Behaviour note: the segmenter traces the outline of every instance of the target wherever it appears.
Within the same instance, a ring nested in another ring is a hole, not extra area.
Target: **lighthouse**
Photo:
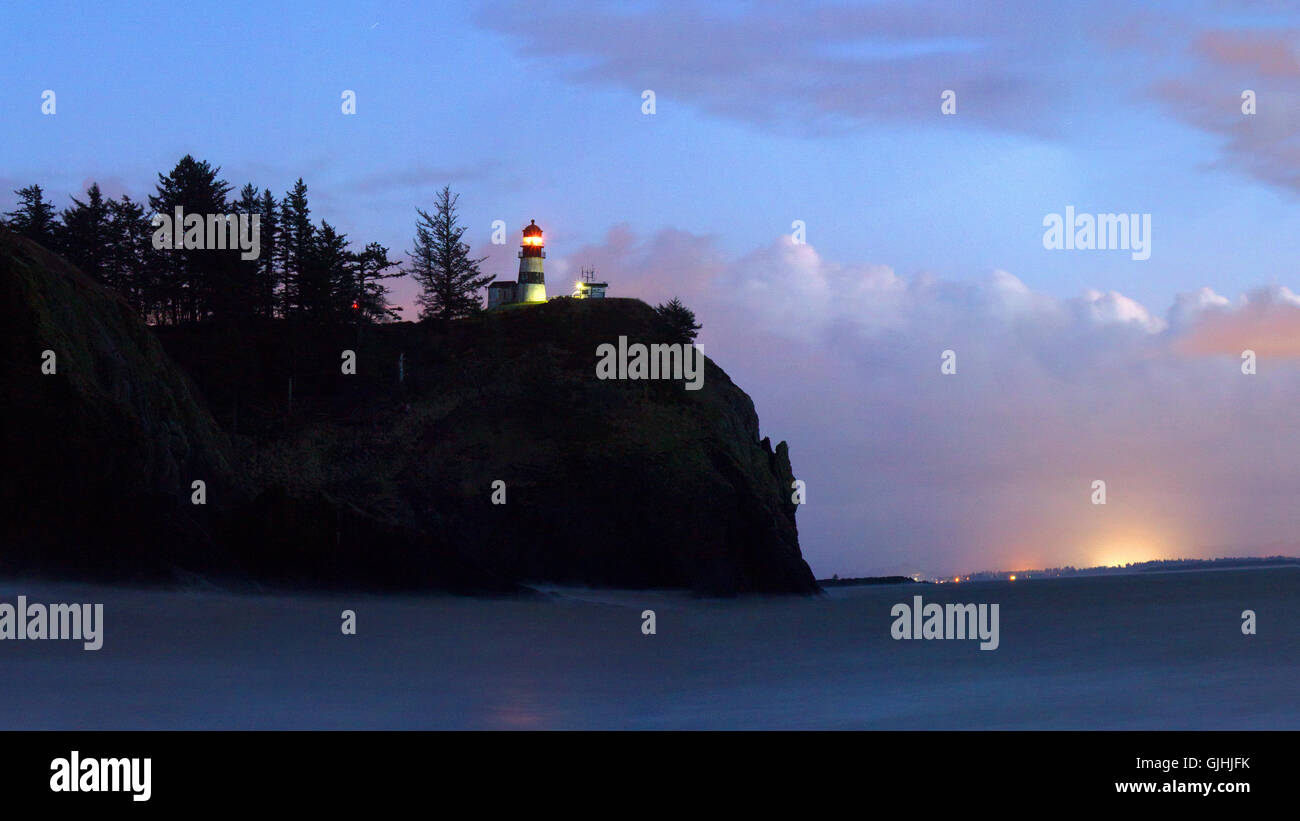
[[[545,253],[542,229],[533,220],[523,229],[521,247],[518,256],[520,261],[517,281],[499,280],[489,283],[486,308],[491,311],[510,308],[524,304],[540,304],[548,301],[544,277],[544,265]],[[573,296],[583,298],[603,297],[606,283],[591,282],[592,276],[584,274],[586,281],[580,283]],[[557,299],[568,298],[560,295]]]
[[[520,260],[516,298],[518,302],[530,303],[545,302],[547,298],[545,288],[543,266],[545,255],[542,229],[533,221],[522,230],[523,238],[518,256]]]

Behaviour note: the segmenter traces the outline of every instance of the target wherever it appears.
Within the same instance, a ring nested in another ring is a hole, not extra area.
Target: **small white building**
[[[487,309],[491,310],[501,305],[516,302],[516,295],[517,283],[510,281],[494,281],[488,285]]]
[[[608,283],[594,280],[595,272],[594,268],[584,268],[581,273],[581,279],[575,283],[575,289],[571,297],[578,299],[591,299],[604,298]]]
[[[604,282],[586,281],[580,281],[576,283],[575,290],[572,294],[573,298],[582,299],[595,299],[604,298],[608,283]]]

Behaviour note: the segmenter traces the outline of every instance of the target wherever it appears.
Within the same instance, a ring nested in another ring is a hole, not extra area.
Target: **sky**
[[[802,549],[817,576],[910,573],[938,576],[982,570],[1299,552],[1300,420],[1300,14],[1281,2],[1004,2],[506,3],[225,3],[185,16],[174,3],[88,4],[10,0],[0,7],[0,211],[12,209],[17,188],[38,182],[61,208],[96,180],[108,194],[141,197],[186,152],[220,166],[225,180],[283,192],[303,176],[313,210],[360,245],[379,240],[399,256],[410,248],[416,215],[444,184],[460,194],[460,215],[486,273],[513,279],[519,230],[533,218],[546,230],[550,291],[564,294],[580,267],[595,267],[611,293],[656,303],[679,295],[703,323],[702,346],[755,401],[764,435],[789,442],[795,471],[808,487],[798,518]],[[1045,218],[1076,212],[1150,217],[1149,259],[1125,250],[1046,249]],[[399,281],[395,295],[412,316],[413,284]],[[508,244],[491,244],[493,221],[506,223]],[[355,92],[356,114],[342,113],[343,91]],[[1256,352],[1256,373],[1242,373],[1245,349]],[[44,91],[55,91],[55,114],[41,113]],[[955,354],[956,373],[941,373],[944,350]],[[954,92],[955,114],[942,111],[944,92]],[[1094,504],[1097,480],[1105,482],[1106,504]]]

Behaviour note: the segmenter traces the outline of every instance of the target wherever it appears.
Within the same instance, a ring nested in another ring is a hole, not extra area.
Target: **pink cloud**
[[[1293,539],[1289,500],[1300,492],[1293,398],[1300,394],[1300,366],[1287,359],[1248,377],[1210,341],[1224,328],[1252,328],[1260,356],[1270,356],[1296,327],[1290,292],[1274,288],[1266,308],[1259,293],[1236,305],[1208,290],[1180,296],[1166,319],[1122,293],[1091,291],[1069,300],[1042,294],[1006,270],[972,281],[900,274],[884,264],[836,262],[784,236],[743,255],[725,255],[712,238],[674,229],[643,235],[621,225],[596,244],[562,258],[571,268],[595,263],[615,296],[636,296],[653,303],[679,294],[701,319],[704,349],[754,400],[766,436],[789,441],[796,475],[808,482],[810,502],[799,513],[804,552],[818,573],[954,572],[1033,561],[1038,564],[1092,564],[1119,555],[1142,557],[1248,553]],[[1107,480],[1111,499],[1102,509],[1089,502],[1092,480]],[[958,375],[940,374],[942,351],[957,352]]]
[[[1256,292],[1233,308],[1217,305],[1204,309],[1176,343],[1178,351],[1193,355],[1224,355],[1239,356],[1244,350],[1252,350],[1261,358],[1300,358],[1300,298],[1283,286]]]

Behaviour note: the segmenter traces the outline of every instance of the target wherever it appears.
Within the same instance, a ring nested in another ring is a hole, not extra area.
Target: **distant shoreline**
[[[881,577],[868,577],[821,579],[816,582],[823,587],[835,587],[869,585],[904,584],[929,584],[929,581],[919,581],[907,576],[885,576]]]
[[[1070,567],[1041,569],[1025,569],[1006,571],[984,571],[953,578],[963,582],[1009,580],[1035,580],[1051,578],[1072,578],[1076,577],[1215,570],[1287,567],[1300,567],[1300,558],[1281,555],[1263,557],[1228,557],[1212,559],[1164,559],[1110,566],[1098,566],[1083,568]]]
[[[937,584],[957,582],[1006,581],[1035,581],[1039,580],[1103,576],[1252,569],[1300,568],[1300,558],[1279,555],[1266,557],[1235,557],[1212,559],[1155,560],[1119,566],[1102,566],[1083,568],[1060,568],[1005,571],[985,571],[948,578],[919,579],[903,575],[817,579],[817,583],[823,587],[836,587],[899,584]]]

